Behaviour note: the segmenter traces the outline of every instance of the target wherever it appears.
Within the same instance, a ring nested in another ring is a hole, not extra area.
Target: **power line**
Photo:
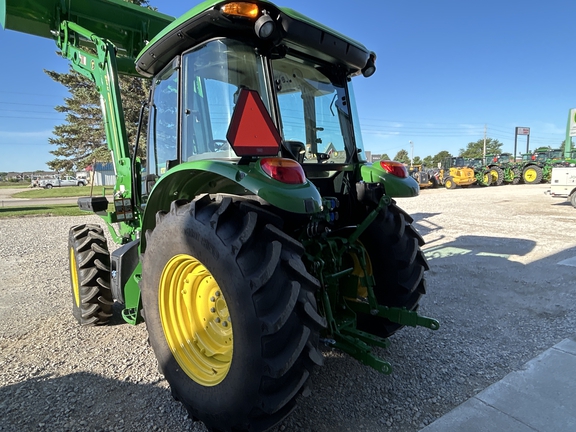
[[[57,105],[49,104],[34,104],[26,103],[8,102],[1,102],[0,100],[0,105],[16,105],[35,106],[42,106],[51,107],[53,108]]]

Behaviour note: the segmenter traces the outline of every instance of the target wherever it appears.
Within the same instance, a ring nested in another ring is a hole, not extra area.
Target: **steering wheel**
[[[218,139],[214,139],[209,142],[208,147],[210,151],[214,152],[219,151],[226,150],[230,147],[227,140]]]

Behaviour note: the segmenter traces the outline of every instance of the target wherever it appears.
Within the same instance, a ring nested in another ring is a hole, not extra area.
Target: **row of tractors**
[[[457,187],[467,187],[474,184],[481,186],[498,186],[504,184],[537,184],[550,181],[553,167],[576,167],[576,150],[572,150],[569,154],[560,149],[551,149],[546,147],[537,149],[530,153],[523,154],[521,160],[517,160],[511,153],[503,153],[496,155],[488,155],[484,158],[448,157],[440,163],[438,168],[428,169],[419,165],[412,166],[410,170],[411,175],[417,180],[421,188],[444,186],[449,189],[453,189]]]

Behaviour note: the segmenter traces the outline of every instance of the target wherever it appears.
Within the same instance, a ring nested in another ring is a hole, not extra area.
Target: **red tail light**
[[[408,177],[408,173],[406,167],[402,163],[393,161],[380,161],[380,166],[385,170],[391,174],[396,176],[400,178],[404,178]]]
[[[300,164],[292,159],[276,158],[264,158],[259,161],[264,172],[274,179],[287,184],[302,184],[306,183],[306,179],[305,174]]]

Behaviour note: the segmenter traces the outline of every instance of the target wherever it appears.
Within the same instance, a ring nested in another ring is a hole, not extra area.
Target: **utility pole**
[[[411,141],[409,141],[409,143],[411,147],[411,152],[410,165],[412,168],[413,164],[413,148],[414,150],[413,142]]]
[[[485,164],[486,158],[486,138],[487,130],[487,126],[485,123],[484,130],[484,135],[483,152],[483,161]]]

